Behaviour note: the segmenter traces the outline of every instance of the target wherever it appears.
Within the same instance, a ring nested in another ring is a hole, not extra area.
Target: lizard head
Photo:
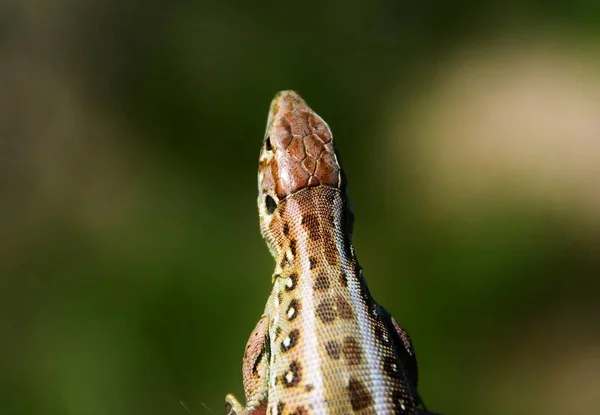
[[[337,158],[333,143],[331,130],[325,121],[311,109],[295,91],[280,91],[272,100],[268,117],[266,132],[259,159],[258,183],[259,191],[258,204],[261,215],[270,215],[285,198],[308,187],[323,186],[342,188],[342,170]]]
[[[273,230],[281,225],[277,219],[280,215],[278,209],[287,199],[304,190],[321,186],[339,190],[346,202],[346,181],[334,145],[331,130],[325,121],[309,107],[305,101],[295,92],[289,90],[277,93],[271,103],[264,140],[259,159],[258,182],[259,193],[258,202],[261,230],[273,254],[275,255]],[[348,218],[353,217],[350,206],[347,202]],[[348,234],[351,234],[351,221],[350,219]]]

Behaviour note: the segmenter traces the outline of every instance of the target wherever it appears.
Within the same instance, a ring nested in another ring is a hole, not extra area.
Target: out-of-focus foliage
[[[330,123],[348,175],[357,216],[354,242],[374,295],[411,332],[420,361],[422,395],[432,409],[450,415],[600,414],[599,246],[600,238],[600,16],[596,2],[415,2],[381,1],[154,2],[9,0],[0,5],[0,230],[0,413],[8,415],[53,414],[222,414],[225,392],[241,393],[241,358],[246,340],[262,310],[270,289],[271,260],[259,235],[255,203],[257,158],[270,99],[279,89],[295,89]]]

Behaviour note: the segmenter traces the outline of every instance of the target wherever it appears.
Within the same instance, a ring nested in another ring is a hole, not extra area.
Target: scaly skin
[[[409,337],[388,312],[375,302],[368,289],[352,245],[353,213],[347,198],[345,177],[334,148],[331,131],[325,121],[314,112],[299,95],[292,91],[281,91],[272,101],[268,118],[266,136],[260,153],[258,181],[259,185],[258,207],[262,234],[276,262],[272,291],[263,314],[248,342],[243,363],[243,377],[246,399],[245,408],[232,394],[226,397],[228,415],[389,414],[422,414],[417,388],[417,366],[415,354]]]

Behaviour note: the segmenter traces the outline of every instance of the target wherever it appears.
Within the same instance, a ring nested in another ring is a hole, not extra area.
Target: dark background
[[[356,213],[355,246],[374,296],[410,331],[419,357],[422,394],[430,408],[448,415],[600,414],[599,246],[600,232],[600,11],[597,1],[336,1],[268,2],[4,0],[0,10],[0,414],[50,414],[221,414],[227,391],[242,395],[241,360],[245,343],[267,300],[273,263],[259,234],[255,202],[257,161],[270,100],[279,89],[296,89],[330,125],[347,172]]]

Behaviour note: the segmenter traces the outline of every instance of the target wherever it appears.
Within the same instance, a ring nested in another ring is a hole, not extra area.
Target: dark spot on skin
[[[306,408],[302,406],[298,406],[293,413],[290,414],[292,415],[308,415],[308,412]]]
[[[349,366],[351,366],[360,364],[362,361],[362,351],[359,344],[353,337],[348,336],[344,339],[344,343],[342,348],[342,352]]]
[[[319,274],[316,278],[314,284],[314,289],[317,291],[324,291],[329,289],[330,288],[330,284],[329,280],[327,276],[323,274]]]
[[[332,246],[328,246],[325,250],[325,256],[328,263],[333,266],[337,265],[338,261],[338,253],[336,249]]]
[[[339,277],[341,282],[342,286],[347,287],[348,285],[348,279],[345,273],[341,272]]]
[[[280,267],[281,269],[285,269],[285,268],[289,263],[287,256],[284,255],[280,263]]]
[[[414,405],[411,400],[407,393],[401,390],[394,390],[392,394],[392,400],[394,407],[394,413],[398,415],[403,415],[412,414]]]
[[[354,318],[354,314],[351,307],[347,301],[346,301],[342,295],[338,295],[336,298],[336,303],[337,309],[339,316],[343,319],[350,320]]]
[[[286,312],[286,314],[288,317],[288,321],[292,321],[293,320],[297,317],[300,312],[301,308],[301,304],[295,299],[293,299],[290,303]],[[290,317],[291,310],[294,310],[294,314]]]
[[[283,234],[286,236],[288,236],[289,232],[289,227],[288,223],[285,223],[283,226]]]
[[[333,340],[328,342],[327,342],[325,346],[326,351],[329,357],[336,360],[340,358],[340,353],[341,347],[340,345],[337,341]]]
[[[265,148],[267,151],[271,151],[272,149],[271,141],[269,136],[267,136],[265,142]]]
[[[258,376],[259,378],[258,368],[262,361],[265,353],[265,349],[263,347],[260,352],[256,357],[253,363],[252,371],[253,375]]]
[[[281,327],[277,326],[275,329],[275,339],[277,339],[281,333],[282,331]]]
[[[325,299],[317,306],[316,313],[323,323],[331,323],[336,319],[337,315],[335,307],[332,299]]]
[[[294,256],[296,255],[296,240],[294,239],[290,239],[289,246],[290,251],[293,257]]]
[[[321,239],[320,227],[318,215],[309,213],[304,215],[301,222],[302,225],[307,231],[311,240],[316,241]]]
[[[351,406],[354,411],[359,411],[365,409],[373,404],[373,400],[371,395],[367,389],[361,381],[355,378],[351,378],[349,382],[348,390]]]
[[[311,256],[309,258],[309,266],[310,270],[314,269],[316,267],[317,263],[317,259],[315,257]]]
[[[384,360],[384,369],[388,376],[394,379],[402,379],[402,373],[400,364],[395,357],[388,356]]]
[[[280,218],[282,218],[286,217],[287,204],[285,203],[281,203],[278,207]],[[286,196],[285,194],[281,195],[277,194],[280,199],[285,197]],[[276,168],[276,163],[271,164]],[[279,189],[276,190],[279,191]]]
[[[274,212],[277,206],[276,202],[275,201],[270,195],[267,195],[265,198],[265,205],[268,213],[271,214]]]
[[[280,305],[283,301],[283,294],[280,290],[280,292],[278,292],[278,301]]]
[[[314,390],[314,386],[311,384],[306,384],[305,387],[305,391],[308,392],[312,392],[310,391]]]
[[[389,335],[387,335],[384,328],[379,325],[376,325],[374,330],[375,336],[382,344],[386,345],[390,345],[390,339]]]
[[[293,361],[290,365],[288,369],[281,375],[282,382],[286,388],[296,387],[300,382],[302,378],[302,367],[298,361]]]
[[[268,160],[266,158],[262,158],[260,159],[259,160],[259,170],[265,170],[268,166]]]
[[[287,340],[287,338],[282,341],[281,344],[281,350],[285,352],[293,348],[297,343],[299,336],[299,329],[295,329],[290,332],[289,336],[289,343],[287,343],[287,347],[285,340]]]
[[[293,273],[289,275],[290,284],[285,283],[285,290],[289,292],[290,291],[294,290],[296,287],[298,279],[298,275],[297,273]]]
[[[285,409],[285,405],[284,403],[280,401],[277,405],[277,413],[278,415],[282,415],[283,413],[284,407]]]

